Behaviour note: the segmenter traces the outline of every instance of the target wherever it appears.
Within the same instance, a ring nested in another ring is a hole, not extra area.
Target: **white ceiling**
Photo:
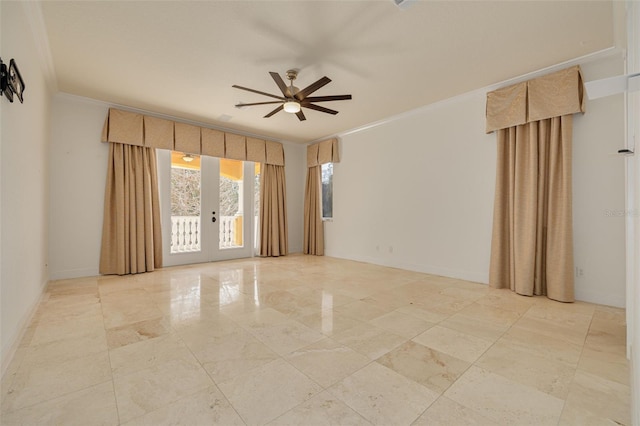
[[[401,11],[391,0],[361,1],[262,1],[44,1],[41,6],[59,91],[281,140],[307,142],[352,129],[437,101],[614,46],[613,6],[611,1],[420,1]],[[262,118],[275,106],[269,105],[238,109],[233,106],[239,102],[259,102],[271,99],[230,87],[235,84],[275,94],[279,90],[267,72],[276,71],[283,76],[290,67],[301,70],[296,86],[302,88],[326,75],[334,81],[315,92],[313,96],[351,94],[354,100],[322,103],[326,107],[341,111],[335,116],[305,109],[306,121],[300,123],[295,116],[281,112],[270,118]]]

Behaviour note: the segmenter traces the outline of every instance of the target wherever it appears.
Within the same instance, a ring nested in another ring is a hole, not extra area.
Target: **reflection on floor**
[[[614,423],[630,424],[629,377],[625,351],[624,310],[584,303],[564,304],[541,297],[529,298],[474,283],[333,258],[296,255],[282,258],[252,259],[170,268],[136,276],[87,278],[52,282],[2,382],[2,424],[101,424],[272,425],[371,424],[394,425],[533,424],[574,425]]]

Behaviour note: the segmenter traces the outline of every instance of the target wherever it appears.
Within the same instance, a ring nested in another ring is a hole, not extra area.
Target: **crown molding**
[[[301,146],[305,146],[295,142],[273,138],[245,131],[221,126],[214,124],[177,117],[170,115],[114,103],[63,92],[59,92],[54,95],[57,98],[73,100],[73,101],[86,103],[106,108],[114,108],[126,111],[145,115],[191,125],[217,130],[247,137],[282,143],[286,145]]]
[[[306,144],[309,145],[331,138],[338,138],[364,131],[376,127],[423,113],[472,98],[500,88],[525,81],[572,66],[584,64],[617,55],[625,55],[625,49],[617,47],[611,47],[599,51],[563,62],[487,86],[449,98],[426,105],[361,126],[319,138]]]

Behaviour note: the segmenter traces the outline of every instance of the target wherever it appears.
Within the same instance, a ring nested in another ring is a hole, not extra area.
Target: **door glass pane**
[[[259,237],[260,233],[260,217],[259,219],[260,211],[260,185],[261,163],[256,162],[254,168],[254,230],[254,249],[259,252],[260,241]]]
[[[220,213],[219,236],[219,249],[243,247],[243,228],[244,210],[243,201],[244,197],[243,172],[244,162],[236,160],[220,159]]]
[[[171,155],[171,253],[197,252],[201,250],[201,180],[200,157],[188,155],[181,152],[173,151]]]

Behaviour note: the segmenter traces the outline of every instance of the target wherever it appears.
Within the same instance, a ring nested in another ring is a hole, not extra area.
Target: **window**
[[[332,196],[333,188],[333,163],[326,163],[321,166],[322,194],[322,215],[323,219],[329,219],[333,218],[332,206],[333,206]]]

